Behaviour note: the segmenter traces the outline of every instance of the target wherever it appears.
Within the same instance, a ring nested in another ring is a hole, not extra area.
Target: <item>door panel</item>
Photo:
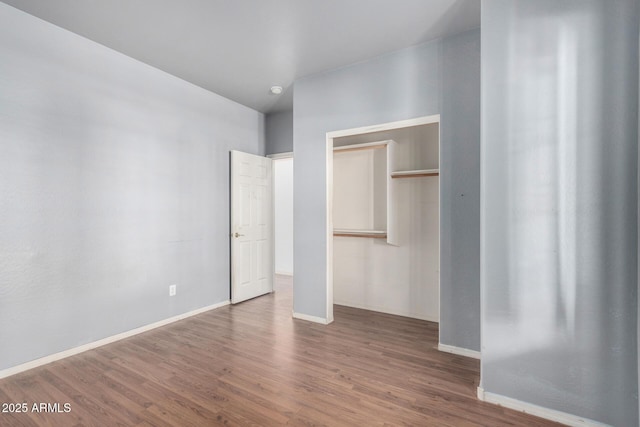
[[[243,227],[249,227],[251,222],[251,205],[250,200],[251,194],[250,185],[246,183],[241,183],[239,191],[240,202],[238,206],[240,211],[239,216],[240,216],[239,225]]]
[[[272,159],[235,151],[231,151],[231,299],[234,304],[273,291],[274,245],[272,171]]]

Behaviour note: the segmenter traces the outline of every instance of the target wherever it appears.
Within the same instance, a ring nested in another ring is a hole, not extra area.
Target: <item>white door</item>
[[[231,150],[231,303],[236,303],[268,293],[273,292],[274,249],[272,179],[272,159]]]

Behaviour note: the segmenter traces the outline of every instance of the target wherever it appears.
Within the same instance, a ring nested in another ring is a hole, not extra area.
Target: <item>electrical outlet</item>
[[[175,284],[169,286],[169,296],[174,296],[176,295],[176,291],[177,285]]]

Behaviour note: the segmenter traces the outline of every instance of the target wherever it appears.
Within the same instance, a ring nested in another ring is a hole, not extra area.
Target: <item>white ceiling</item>
[[[3,2],[214,92],[265,113],[292,109],[292,82],[301,77],[368,59],[381,54],[480,26],[480,0],[2,0]],[[271,95],[268,89],[274,85],[282,85],[286,92],[279,96]]]

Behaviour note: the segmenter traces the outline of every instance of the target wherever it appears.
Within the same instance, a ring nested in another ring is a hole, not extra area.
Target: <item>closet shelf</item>
[[[439,169],[425,169],[421,170],[412,170],[396,171],[391,173],[391,178],[409,178],[418,177],[435,176],[439,176]]]
[[[387,238],[387,232],[383,230],[367,230],[345,229],[334,229],[333,234],[334,236],[347,237],[352,237],[375,238]]]
[[[389,141],[377,141],[375,142],[354,144],[343,146],[338,146],[333,149],[334,153],[338,153],[345,152],[365,150],[386,148]]]

